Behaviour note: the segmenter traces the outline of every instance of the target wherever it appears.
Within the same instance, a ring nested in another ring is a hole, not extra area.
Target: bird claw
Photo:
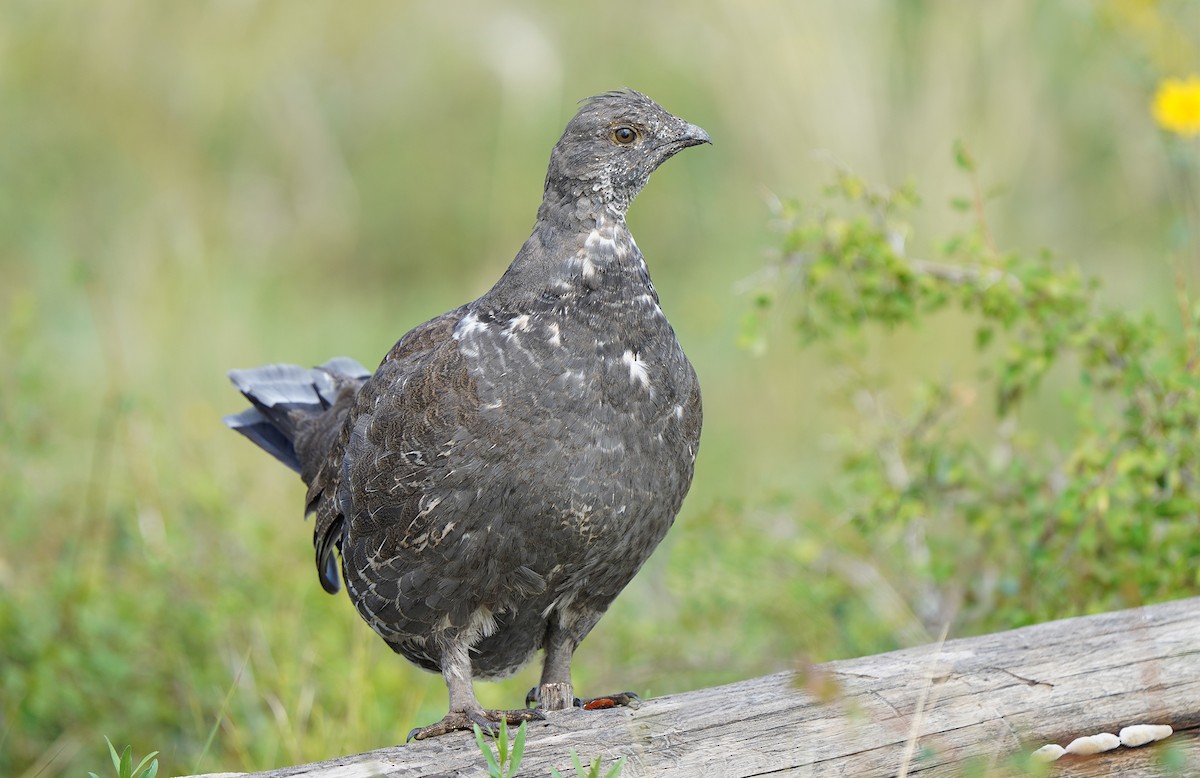
[[[585,710],[599,710],[617,707],[627,707],[634,710],[641,706],[641,698],[635,692],[623,692],[584,700],[573,696],[573,706]],[[532,687],[526,695],[525,702],[527,708],[532,706],[540,710],[539,704],[538,687]]]
[[[641,698],[633,692],[622,692],[609,695],[582,700],[576,697],[574,701],[576,706],[588,711],[608,709],[616,707],[627,707],[634,710],[641,706]]]
[[[540,710],[528,709],[504,710],[451,711],[439,721],[427,726],[413,729],[408,734],[405,742],[435,737],[455,731],[472,731],[476,725],[488,736],[495,737],[499,734],[499,725],[502,720],[512,726],[523,722],[544,720],[544,716]]]

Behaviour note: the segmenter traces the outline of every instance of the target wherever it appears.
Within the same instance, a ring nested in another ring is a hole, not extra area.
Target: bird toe
[[[539,710],[526,708],[510,710],[487,710],[483,709],[473,710],[451,711],[438,722],[411,730],[406,737],[406,742],[431,738],[457,731],[472,731],[476,725],[488,736],[495,737],[499,732],[499,725],[502,720],[510,725],[517,725],[523,722],[544,720],[544,716]]]
[[[575,705],[585,710],[599,710],[617,707],[627,707],[634,710],[641,706],[641,698],[636,694],[628,691],[584,700],[576,699]]]

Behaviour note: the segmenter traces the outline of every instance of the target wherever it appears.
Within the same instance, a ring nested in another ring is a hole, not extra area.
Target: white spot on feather
[[[574,384],[577,388],[583,386],[585,375],[582,371],[578,371],[567,369],[560,375],[560,379],[567,383]]]
[[[487,325],[479,320],[475,313],[470,313],[458,322],[453,333],[453,338],[460,341],[464,338],[469,336],[477,332],[486,331]]]
[[[543,612],[543,618],[547,617],[556,610],[561,612],[567,610],[573,602],[578,592],[571,592],[569,593],[561,594],[546,607]]]
[[[530,324],[531,318],[528,314],[523,314],[511,319],[504,334],[510,338],[519,332],[528,332],[532,326]]]
[[[417,516],[418,518],[426,516],[436,509],[442,500],[440,496],[423,495],[418,502],[418,511]]]
[[[640,359],[640,356],[632,351],[626,350],[622,357],[622,361],[628,366],[630,374],[630,381],[640,383],[645,389],[650,389],[650,379],[648,363]]]
[[[673,414],[676,419],[682,419],[683,415],[683,406],[676,404],[673,409]]]
[[[589,234],[585,242],[585,247],[589,249],[602,245],[610,249],[615,250],[616,246],[615,240],[610,236],[603,236],[598,229],[593,229]]]
[[[618,240],[616,229],[601,220],[597,227],[589,232],[584,244],[584,252],[605,251],[610,252],[619,257],[627,256],[630,246],[626,239]],[[623,239],[628,236],[627,231],[623,231]]]
[[[550,337],[548,339],[548,344],[554,347],[561,347],[562,344],[560,334],[560,328],[558,324],[551,322],[547,328],[550,333]]]
[[[497,626],[495,615],[492,610],[485,607],[480,607],[470,615],[466,630],[469,633],[479,634],[482,637],[488,637],[495,633]]]

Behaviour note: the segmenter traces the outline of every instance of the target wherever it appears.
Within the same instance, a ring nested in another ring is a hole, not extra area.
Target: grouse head
[[[569,123],[552,152],[546,182],[546,199],[577,201],[586,197],[623,214],[656,168],[683,148],[712,142],[704,130],[669,113],[649,97],[632,90],[608,92],[588,99]]]

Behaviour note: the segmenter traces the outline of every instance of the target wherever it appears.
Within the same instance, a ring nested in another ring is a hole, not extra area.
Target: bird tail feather
[[[228,374],[232,383],[253,405],[239,413],[225,416],[223,420],[227,426],[245,436],[297,473],[301,473],[301,464],[295,446],[299,426],[304,420],[321,414],[335,402],[342,388],[352,382],[360,383],[372,374],[352,358],[338,357],[312,369],[294,365],[276,364],[247,369],[232,369]]]

